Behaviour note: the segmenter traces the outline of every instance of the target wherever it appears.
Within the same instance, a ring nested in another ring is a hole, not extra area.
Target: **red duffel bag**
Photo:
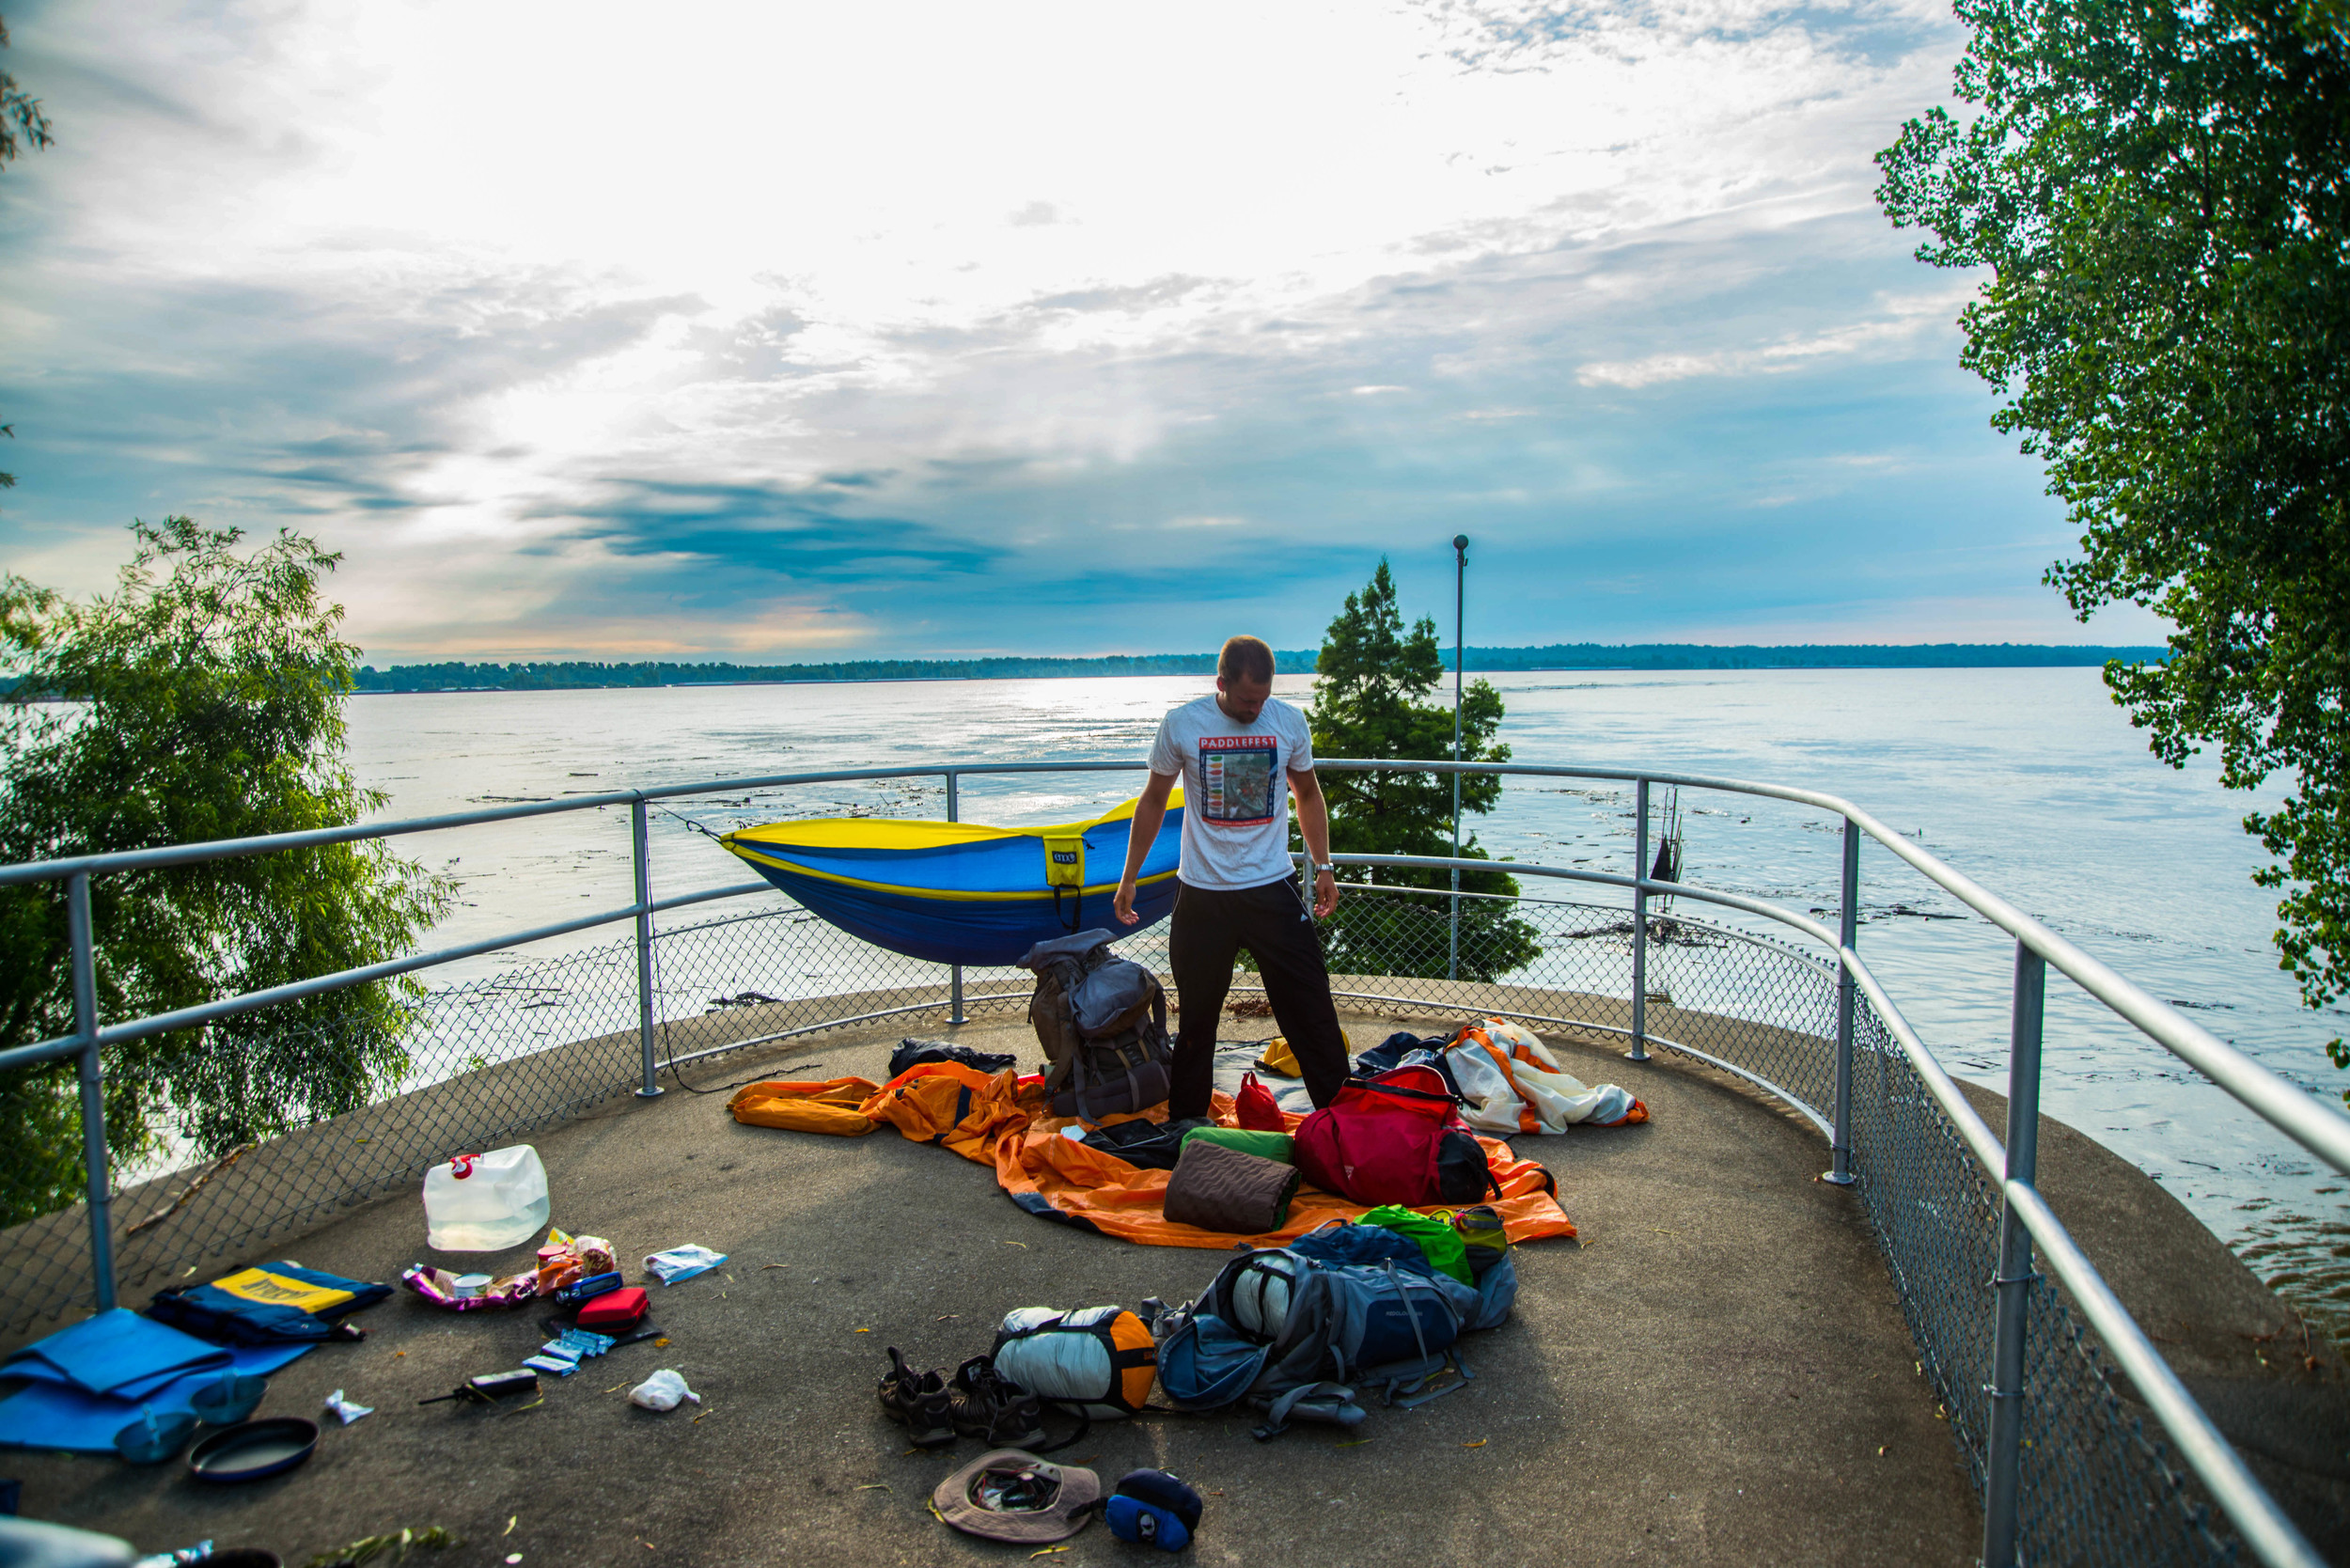
[[[1480,1144],[1457,1113],[1458,1103],[1440,1074],[1424,1065],[1395,1069],[1369,1080],[1349,1080],[1330,1105],[1308,1114],[1294,1133],[1293,1163],[1308,1182],[1324,1190],[1366,1205],[1399,1204],[1410,1207],[1471,1204],[1498,1190]]]

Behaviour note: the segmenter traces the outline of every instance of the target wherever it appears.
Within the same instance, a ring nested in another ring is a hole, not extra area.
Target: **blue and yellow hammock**
[[[775,823],[726,833],[718,841],[800,904],[843,931],[894,952],[943,964],[1000,965],[1015,963],[1035,942],[1096,926],[1124,934],[1164,918],[1175,902],[1183,797],[1178,789],[1138,876],[1136,927],[1119,926],[1111,907],[1127,854],[1135,800],[1089,821],[1058,826],[1003,828],[969,823],[865,818],[833,818]]]

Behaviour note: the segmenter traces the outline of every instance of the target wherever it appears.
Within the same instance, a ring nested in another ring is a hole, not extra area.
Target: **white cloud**
[[[1919,335],[1948,326],[1975,290],[1971,282],[1881,300],[1874,319],[1859,321],[1749,348],[1725,349],[1703,353],[1669,352],[1630,361],[1586,363],[1576,369],[1582,385],[1636,388],[1695,377],[1774,374],[1798,369],[1822,359],[1907,350]]]

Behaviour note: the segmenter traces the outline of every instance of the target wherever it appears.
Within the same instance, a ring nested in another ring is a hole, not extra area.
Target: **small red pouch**
[[[1242,1129],[1285,1133],[1288,1129],[1288,1122],[1273,1093],[1260,1083],[1252,1071],[1245,1074],[1235,1104],[1236,1121]]]
[[[626,1287],[593,1298],[579,1309],[575,1322],[579,1327],[600,1332],[633,1327],[644,1318],[649,1309],[648,1294],[642,1287]]]

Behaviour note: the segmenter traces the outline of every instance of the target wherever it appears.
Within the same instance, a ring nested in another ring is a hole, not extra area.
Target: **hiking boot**
[[[956,1424],[951,1414],[949,1393],[942,1375],[936,1371],[917,1373],[908,1367],[897,1347],[887,1349],[892,1370],[879,1381],[878,1396],[888,1418],[907,1426],[913,1445],[926,1449],[951,1445],[956,1435]]]
[[[959,1369],[948,1390],[950,1418],[956,1433],[978,1439],[990,1449],[1031,1449],[1044,1440],[1042,1401],[997,1372],[990,1356],[982,1356],[967,1359]]]

